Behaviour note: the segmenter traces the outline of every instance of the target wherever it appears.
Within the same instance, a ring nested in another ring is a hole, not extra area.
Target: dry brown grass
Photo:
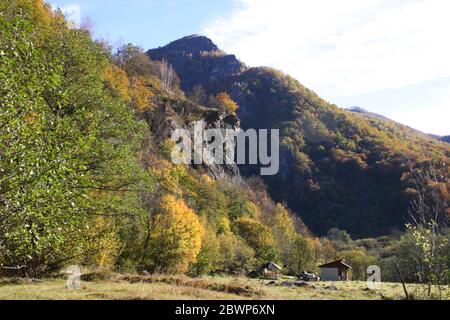
[[[250,279],[242,277],[238,278],[226,276],[222,277],[213,277],[191,278],[184,276],[156,275],[126,275],[95,273],[83,275],[82,282],[82,290],[66,290],[64,279],[56,279],[41,281],[35,281],[24,279],[0,279],[0,299],[35,299],[68,300],[74,299],[87,300],[225,300],[247,299],[258,300],[364,300],[403,299],[403,290],[401,284],[384,283],[381,291],[368,291],[365,282],[323,282],[311,284],[305,287],[286,287],[281,285],[283,280],[272,283],[268,280],[262,280]],[[408,285],[409,292],[418,294],[424,290],[424,286],[414,285]],[[450,290],[444,289],[444,298],[450,299]],[[329,286],[335,286],[338,290],[336,291],[325,289]]]
[[[128,276],[122,276],[118,278],[119,280],[126,281],[132,284],[138,283],[143,284],[152,284],[159,283],[166,284],[171,286],[180,287],[209,290],[216,292],[220,292],[234,294],[240,296],[252,297],[257,294],[262,295],[263,293],[258,291],[251,285],[243,283],[238,280],[230,281],[232,282],[222,283],[202,278],[191,278],[183,276],[176,276],[156,275],[148,276],[130,275]]]

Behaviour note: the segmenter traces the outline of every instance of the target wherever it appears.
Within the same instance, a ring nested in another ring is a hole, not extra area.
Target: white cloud
[[[405,87],[441,78],[450,77],[450,44],[448,40],[450,0],[340,0],[235,0],[237,4],[236,10],[229,16],[218,19],[205,26],[203,32],[228,52],[236,53],[242,60],[254,66],[263,65],[273,66],[292,75],[308,86],[333,102],[339,103],[340,97],[369,94],[391,89]],[[444,104],[441,100],[436,106],[441,111]]]

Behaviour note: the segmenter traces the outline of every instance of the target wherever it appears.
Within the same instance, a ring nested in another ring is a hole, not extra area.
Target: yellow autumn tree
[[[150,79],[140,76],[133,76],[130,78],[124,70],[114,65],[110,65],[104,70],[103,75],[106,86],[108,87],[115,97],[120,98],[126,103],[129,103],[137,111],[142,112],[154,108],[154,104],[150,99],[155,96],[150,87]]]
[[[131,81],[132,105],[136,110],[142,112],[154,108],[154,104],[150,101],[154,94],[150,89],[149,86],[149,80],[143,77],[133,77]]]
[[[167,273],[183,273],[188,271],[190,265],[196,262],[197,257],[200,252],[204,233],[204,229],[194,211],[187,207],[184,201],[171,195],[166,195],[161,200],[158,213],[155,217],[154,228],[150,238],[150,254],[153,265],[153,271],[157,271]]]
[[[280,238],[283,238],[283,241],[287,240],[290,241],[295,237],[296,233],[293,217],[285,207],[281,204],[277,204],[275,208],[275,212],[274,212],[272,221],[271,222],[273,228],[276,232],[275,233],[279,235]]]
[[[89,267],[96,268],[103,270],[113,270],[116,264],[121,245],[114,223],[110,219],[109,217],[97,216],[92,222],[92,228],[89,228],[89,243],[87,243],[89,255],[84,261]]]
[[[231,99],[231,98],[228,93],[224,92],[220,92],[216,97],[217,103],[220,109],[227,113],[231,114],[235,114],[237,111],[239,107],[237,103]]]
[[[159,188],[164,194],[169,193],[173,195],[177,195],[182,196],[184,192],[181,186],[181,181],[184,180],[189,179],[189,177],[185,166],[179,165],[173,165],[166,161],[160,162],[158,167],[150,168],[150,172],[157,182]]]
[[[125,71],[111,64],[106,67],[103,73],[104,80],[106,85],[110,90],[114,96],[123,99],[127,103],[131,103],[131,94],[129,86],[129,80],[127,75]]]
[[[268,223],[271,227],[278,253],[283,261],[288,261],[290,257],[292,247],[294,243],[294,240],[297,234],[293,218],[289,211],[281,204],[277,204],[273,213],[267,219]]]

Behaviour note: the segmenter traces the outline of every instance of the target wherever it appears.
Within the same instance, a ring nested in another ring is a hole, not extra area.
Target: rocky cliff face
[[[205,116],[204,120],[206,124],[206,129],[217,129],[221,130],[225,129],[238,130],[240,127],[240,120],[236,116],[232,115],[228,115],[218,111],[211,111]],[[216,179],[229,177],[234,178],[240,179],[240,172],[239,167],[235,164],[224,164],[222,165],[215,165],[206,167],[209,175]]]
[[[189,101],[174,97],[172,98],[166,98],[158,103],[158,108],[155,112],[147,113],[146,118],[156,143],[159,143],[167,139],[171,139],[172,133],[177,129],[185,129],[191,132],[191,136],[193,136],[193,130],[192,123],[196,121],[203,121],[206,129],[227,129],[238,130],[240,127],[240,121],[235,115],[228,115],[220,111],[203,107]],[[214,179],[231,179],[237,182],[242,182],[239,167],[235,164],[232,165],[224,164],[210,166],[204,165],[200,166]]]
[[[193,35],[175,41],[165,46],[147,51],[151,59],[160,61],[167,60],[174,68],[180,78],[182,91],[188,92],[197,86],[205,87],[207,92],[213,92],[224,85],[229,80],[237,77],[248,69],[233,55],[228,55],[224,53],[209,39],[203,36]],[[152,119],[148,118],[152,132],[156,133],[158,142],[170,138],[173,131],[179,128],[190,129],[190,123],[186,122],[187,118],[190,122],[202,120],[206,122],[206,129],[216,128],[237,130],[241,125],[241,121],[237,116],[227,115],[217,110],[200,106],[188,100],[167,98],[159,103],[159,112],[152,115]],[[225,165],[221,165],[204,167],[210,176],[214,178],[240,178],[240,168],[236,165]],[[241,94],[239,116],[244,115],[245,105],[245,95]],[[236,95],[242,92],[235,90]],[[253,170],[260,170],[253,166]]]

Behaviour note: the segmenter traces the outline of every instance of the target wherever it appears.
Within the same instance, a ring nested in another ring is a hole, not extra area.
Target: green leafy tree
[[[255,252],[259,263],[266,263],[269,261],[273,261],[278,259],[278,254],[276,250],[275,242],[272,234],[270,228],[258,221],[248,217],[243,217],[238,219],[235,223],[234,227],[239,235],[244,239],[245,239],[248,244]]]
[[[291,251],[289,257],[288,264],[287,264],[289,268],[294,274],[298,275],[304,271],[314,271],[316,268],[316,256],[317,252],[312,240],[306,237],[298,235],[294,240],[291,247]]]
[[[108,61],[98,44],[92,41],[86,32],[68,29],[62,20],[48,13],[44,16],[52,21],[49,25],[46,19],[32,19],[33,15],[23,6],[19,15],[6,19],[0,15],[1,48],[0,81],[2,93],[0,103],[0,214],[0,261],[3,271],[38,276],[50,273],[73,261],[82,261],[91,249],[88,245],[93,239],[89,230],[96,216],[120,216],[131,213],[138,207],[136,191],[151,187],[150,177],[144,173],[137,160],[144,125],[136,120],[132,111],[119,99],[115,99],[106,88],[102,76]],[[46,40],[39,39],[33,31],[49,28],[53,31],[39,34]],[[7,8],[12,10],[20,2],[12,1]],[[41,1],[35,1],[38,9]],[[8,10],[3,10],[4,15],[8,15]]]

